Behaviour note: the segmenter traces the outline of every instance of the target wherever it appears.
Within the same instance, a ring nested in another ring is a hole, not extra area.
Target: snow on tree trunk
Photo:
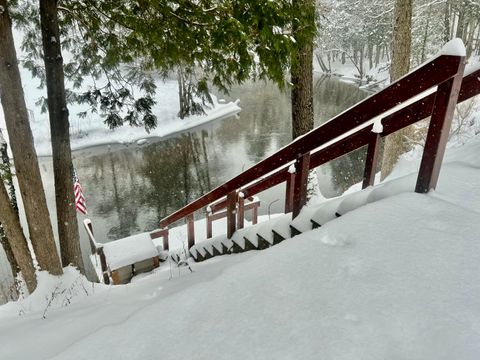
[[[0,222],[1,222],[8,240],[11,250],[20,268],[23,277],[26,283],[27,288],[30,293],[34,291],[37,285],[35,271],[32,258],[28,248],[26,239],[22,230],[17,213],[10,204],[10,200],[4,185],[3,182],[0,186]]]
[[[13,39],[10,17],[8,13],[6,0],[0,0],[0,51],[0,94],[7,128],[11,141],[11,145],[19,186],[23,201],[31,240],[40,268],[56,275],[62,273],[62,269],[57,252],[46,201],[31,130],[29,122]]]

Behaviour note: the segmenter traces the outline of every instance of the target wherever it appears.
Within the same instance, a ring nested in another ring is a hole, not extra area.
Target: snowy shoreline
[[[80,119],[77,114],[85,109],[79,104],[69,104],[70,120],[70,140],[72,152],[99,146],[118,144],[131,144],[137,142],[142,146],[149,138],[164,138],[168,136],[172,136],[216,120],[220,120],[236,115],[241,111],[240,100],[232,102],[227,102],[212,95],[213,105],[205,110],[205,115],[193,115],[181,120],[177,115],[179,107],[179,101],[177,91],[178,85],[176,80],[168,80],[157,85],[156,103],[153,108],[153,112],[157,117],[157,127],[148,132],[142,127],[132,127],[127,124],[112,130],[104,123],[104,119],[98,114],[89,114],[86,118]],[[25,97],[30,119],[30,123],[38,157],[50,157],[52,153],[49,121],[48,114],[40,112],[38,106],[34,105],[38,98],[43,95],[41,90],[31,86],[34,79],[22,68],[22,77],[26,88]],[[0,112],[0,128],[8,144],[9,138],[2,110]]]
[[[133,127],[126,125],[111,131],[102,121],[103,128],[97,125],[97,127],[91,127],[84,136],[80,131],[79,135],[72,134],[71,128],[71,145],[72,151],[79,151],[94,147],[101,146],[119,144],[135,144],[142,145],[146,143],[146,139],[156,138],[160,139],[178,134],[213,121],[221,120],[238,114],[241,110],[239,105],[240,99],[234,102],[224,103],[219,103],[215,98],[215,104],[213,109],[207,110],[205,115],[199,115],[193,116],[183,119],[177,118],[170,120],[160,120],[156,128],[148,132],[142,127]],[[38,142],[38,133],[34,129],[35,145],[39,157],[51,157],[51,146],[49,136],[42,137]]]

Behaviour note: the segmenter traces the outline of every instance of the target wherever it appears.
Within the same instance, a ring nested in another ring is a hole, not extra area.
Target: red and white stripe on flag
[[[84,195],[75,169],[73,171],[73,183],[75,198],[75,204],[77,211],[78,211],[83,214],[87,214],[86,204]]]

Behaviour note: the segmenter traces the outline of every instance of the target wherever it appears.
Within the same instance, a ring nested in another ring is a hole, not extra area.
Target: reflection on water
[[[134,144],[93,148],[74,153],[74,162],[86,196],[89,216],[93,221],[94,231],[99,243],[137,233],[154,229],[160,219],[246,169],[291,141],[291,119],[289,94],[280,91],[271,83],[250,83],[231,90],[228,99],[241,98],[242,111],[239,118],[231,118],[211,123],[165,140],[151,139],[148,144],[141,146]],[[314,101],[316,125],[325,121],[364,98],[366,94],[353,85],[343,83],[333,78],[322,77],[316,80]],[[320,187],[324,195],[333,196],[362,177],[363,167],[358,165],[358,156],[354,155],[339,160],[331,166],[326,164],[318,171]],[[261,194],[262,205],[260,213],[283,211],[284,184]],[[52,180],[51,159],[42,159],[42,176]],[[49,202],[54,203],[53,186],[46,186]],[[88,249],[85,231],[80,229],[84,249]]]

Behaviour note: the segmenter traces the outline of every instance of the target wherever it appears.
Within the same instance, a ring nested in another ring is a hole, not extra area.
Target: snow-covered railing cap
[[[465,57],[466,55],[466,49],[462,39],[458,38],[454,38],[445,44],[435,57],[438,57],[443,55],[452,56],[460,56]]]
[[[88,218],[83,220],[84,226],[91,241],[97,250],[103,248],[103,244],[101,244],[97,242],[96,241],[92,231],[91,232],[91,227],[92,223],[90,219],[89,220]]]

